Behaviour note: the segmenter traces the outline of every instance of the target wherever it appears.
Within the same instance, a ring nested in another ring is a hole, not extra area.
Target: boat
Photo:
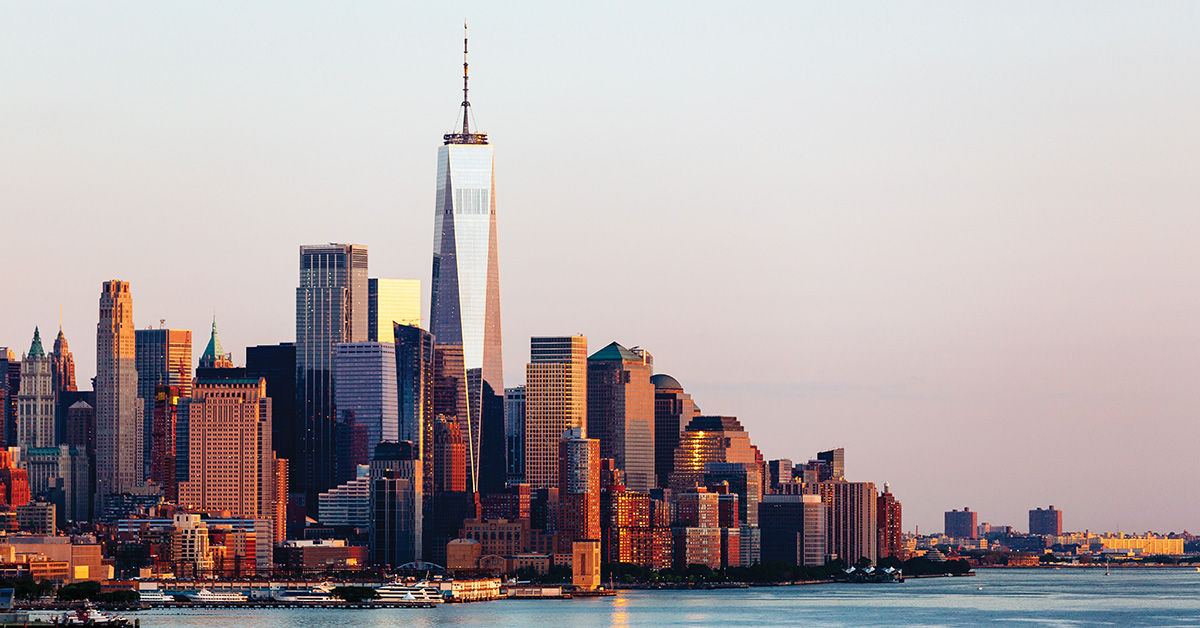
[[[230,603],[243,602],[247,601],[247,596],[243,594],[230,591],[221,591],[217,592],[211,591],[205,588],[202,588],[194,592],[183,593],[182,595],[190,601],[200,603]]]
[[[381,586],[376,589],[377,596],[376,601],[386,603],[395,603],[421,605],[426,604],[440,604],[444,602],[440,589],[426,581],[422,581],[408,584],[400,582],[394,582]]]
[[[90,606],[86,606],[78,609],[73,613],[65,613],[54,622],[59,625],[84,625],[99,628],[119,628],[133,626],[131,621],[119,615],[104,613]]]
[[[271,589],[271,599],[279,602],[294,603],[307,603],[311,604],[331,602],[336,600],[331,594],[331,588],[319,585],[310,588],[288,589]]]
[[[143,590],[138,590],[140,602],[157,603],[170,603],[176,601],[175,596],[167,593],[160,589],[147,589]]]

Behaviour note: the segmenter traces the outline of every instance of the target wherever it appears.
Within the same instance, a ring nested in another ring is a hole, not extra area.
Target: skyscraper
[[[964,507],[962,511],[954,510],[945,512],[944,517],[944,532],[946,536],[954,538],[969,539],[973,539],[977,538],[978,530],[978,519],[977,512],[971,511],[969,507]]]
[[[176,473],[176,433],[179,403],[183,396],[180,387],[164,384],[160,384],[155,387],[152,415],[150,472],[149,477],[162,488],[164,499],[175,504],[178,500],[178,487]]]
[[[192,331],[188,330],[159,328],[161,329],[139,329],[135,331],[135,364],[138,374],[138,395],[143,404],[143,459],[146,477],[150,477],[150,469],[152,465],[153,430],[154,412],[157,399],[157,387],[161,385],[177,387],[181,397],[190,397],[192,384]],[[215,341],[218,350],[220,346],[216,336],[216,325],[214,319],[209,349]],[[200,366],[212,366],[205,364],[203,357]]]
[[[0,427],[0,436],[6,445],[14,442],[16,438],[16,432],[17,396],[19,391],[20,371],[20,362],[13,351],[6,347],[0,347],[0,419],[3,423]]]
[[[21,363],[20,383],[17,398],[17,445],[26,448],[37,448],[52,447],[55,443],[55,413],[56,399],[52,363],[52,359],[45,354],[39,331],[35,328],[31,346]]]
[[[881,559],[891,557],[903,561],[905,557],[904,552],[902,528],[902,506],[890,492],[890,486],[885,483],[883,491],[877,499],[877,538],[878,554]]]
[[[560,548],[565,552],[575,540],[601,540],[600,517],[600,466],[599,441],[585,437],[586,430],[581,426],[574,426],[562,433],[558,445],[558,486],[560,503],[558,529],[560,536]]]
[[[144,408],[137,396],[138,376],[135,364],[135,336],[129,282],[113,280],[104,282],[99,301],[99,320],[97,328],[97,374],[95,388],[96,398],[97,494],[102,499],[107,495],[131,491],[143,478],[142,450],[143,428],[142,415]]]
[[[399,324],[419,327],[421,323],[420,308],[420,299],[421,295],[420,280],[411,279],[368,278],[368,340],[389,343],[393,342],[393,324]]]
[[[306,493],[309,508],[316,508],[316,494],[334,486],[335,415],[333,393],[333,357],[335,344],[367,341],[367,270],[368,254],[366,246],[347,244],[300,246],[299,285],[296,292],[296,374],[298,409],[303,426],[300,436],[302,457],[296,466],[301,468],[292,476],[303,484],[292,489]]]
[[[467,416],[457,417],[467,442],[470,487],[478,486],[482,422],[495,421],[501,425],[500,431],[488,430],[503,439],[502,404],[485,404],[483,395],[503,396],[496,205],[493,150],[485,133],[471,132],[469,125],[471,116],[467,85],[466,39],[464,40],[462,131],[445,134],[438,155],[434,245],[432,271],[430,329],[439,345],[461,346],[464,372],[460,385],[466,384]],[[486,407],[494,409],[488,416],[480,416]],[[503,443],[499,443],[498,451],[503,455]]]
[[[231,354],[226,353],[218,337],[217,328],[214,315],[209,340],[198,362],[198,367],[207,369],[218,368],[233,368],[233,364]],[[188,334],[188,353],[190,362],[190,331]]]
[[[613,342],[589,357],[587,364],[587,413],[588,435],[600,441],[600,457],[614,459],[617,467],[624,472],[627,486],[631,491],[648,492],[655,487],[655,387],[650,381],[652,370],[644,354],[635,353],[617,343]]]
[[[827,507],[826,532],[826,551],[835,554],[850,566],[865,557],[873,563],[878,559],[877,542],[877,494],[874,483],[867,482],[828,481],[817,483],[817,492]]]
[[[507,478],[508,484],[518,484],[524,482],[524,456],[525,440],[524,436],[526,399],[524,386],[505,388],[505,438],[506,446]]]
[[[751,464],[763,469],[763,458],[757,447],[752,444],[748,434],[734,416],[697,416],[690,421],[681,436],[674,458],[675,467],[669,483],[671,489],[678,492],[703,484],[706,463],[722,462]],[[762,475],[760,471],[757,482],[760,487]]]
[[[423,486],[433,488],[433,454],[432,456],[434,407],[433,396],[433,358],[434,348],[432,335],[418,326],[396,323],[392,324],[394,344],[398,416],[398,440],[411,442],[422,467]]]
[[[370,459],[377,444],[382,441],[396,441],[398,437],[397,387],[395,345],[391,343],[375,342],[354,342],[335,344],[334,367],[334,380],[335,406],[340,420],[357,422],[366,429],[366,457]],[[351,471],[346,478],[340,480],[347,481],[355,476]]]
[[[284,523],[276,520],[276,467],[271,440],[271,399],[267,397],[265,379],[245,377],[242,369],[229,369],[229,376],[197,378],[192,397],[187,405],[187,455],[181,462],[187,470],[185,479],[178,484],[179,505],[206,511],[227,510],[234,518],[271,519],[274,530]]]
[[[690,395],[684,392],[682,387],[676,379],[667,374],[655,374],[650,379],[655,388],[654,415],[654,434],[656,486],[666,488],[674,468],[674,455],[679,443],[680,434],[699,412]]]
[[[531,362],[526,366],[525,429],[525,482],[535,489],[558,487],[558,444],[565,431],[572,428],[583,428],[582,436],[586,437],[587,382],[586,373],[587,340],[583,335],[554,337],[531,337]]]
[[[294,343],[246,347],[246,372],[249,377],[266,379],[267,394],[272,400],[272,442],[278,459],[287,460],[289,486],[303,486],[302,480],[296,476],[303,471],[301,441],[302,428],[296,410],[296,348]]]
[[[370,465],[370,555],[372,564],[397,566],[421,559],[423,547],[423,498],[422,473],[416,451],[408,441],[380,443],[375,449]]]
[[[825,564],[826,550],[826,507],[818,495],[773,494],[764,496],[760,509],[761,539],[761,559],[764,564],[775,562],[807,566],[819,566]]]
[[[55,436],[56,442],[61,442],[64,437],[64,428],[66,424],[67,410],[77,399],[72,393],[78,393],[75,375],[75,364],[61,325],[53,346],[52,363],[56,399]]]

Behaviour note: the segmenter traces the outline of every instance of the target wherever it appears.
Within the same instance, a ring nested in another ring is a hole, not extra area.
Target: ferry
[[[329,587],[319,585],[311,588],[289,589],[271,589],[271,599],[281,602],[294,603],[312,603],[312,604],[336,601]]]
[[[214,592],[204,588],[197,591],[181,594],[190,601],[201,603],[227,603],[246,602],[248,598],[246,595],[229,591]]]
[[[438,604],[445,602],[439,589],[427,581],[422,581],[411,584],[405,584],[401,582],[393,582],[377,588],[377,601],[387,603]]]
[[[175,596],[167,593],[160,589],[144,589],[138,591],[140,602],[157,603],[171,603],[176,601]]]

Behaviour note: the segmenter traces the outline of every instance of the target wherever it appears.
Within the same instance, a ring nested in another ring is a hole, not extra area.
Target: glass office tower
[[[468,485],[474,491],[479,485],[481,433],[497,434],[500,442],[482,448],[503,458],[503,395],[496,206],[493,150],[485,133],[471,132],[467,122],[470,115],[466,84],[468,68],[464,58],[463,132],[446,134],[438,158],[430,329],[438,345],[462,346],[464,373],[458,379],[467,386],[467,416],[456,416],[467,443]],[[496,422],[500,429],[483,430],[483,423]],[[504,468],[503,460],[485,462],[485,468],[498,462],[501,475]]]

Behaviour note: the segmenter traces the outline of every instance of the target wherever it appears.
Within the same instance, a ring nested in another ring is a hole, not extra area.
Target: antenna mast
[[[467,31],[468,23],[464,18],[464,37],[463,88],[463,100],[461,104],[462,112],[462,128],[461,133],[452,132],[443,135],[445,144],[487,144],[487,134],[478,132],[472,133],[469,127],[470,109],[468,83],[469,74],[468,53],[468,35]]]
[[[463,100],[462,104],[463,110],[463,126],[462,135],[469,135],[468,117],[470,104],[468,97],[468,49],[467,22],[464,18],[464,52],[463,75],[464,84],[463,89]]]

